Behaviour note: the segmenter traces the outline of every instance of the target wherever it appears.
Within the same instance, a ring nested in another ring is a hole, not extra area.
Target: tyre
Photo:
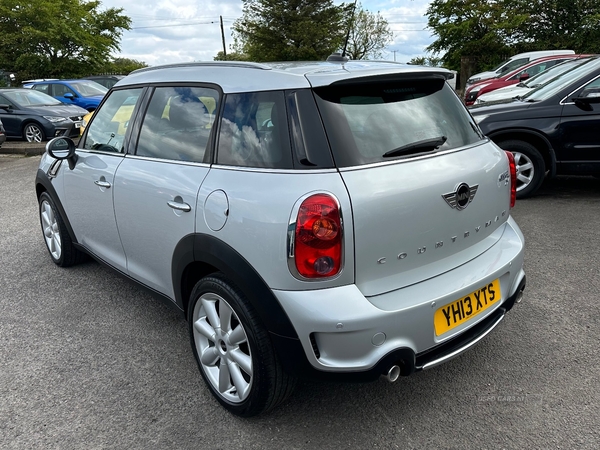
[[[267,331],[260,322],[252,307],[241,291],[227,280],[223,275],[218,273],[204,278],[197,283],[192,292],[189,305],[189,329],[192,348],[201,373],[211,392],[220,403],[233,414],[244,417],[250,417],[270,410],[285,400],[292,392],[295,385],[295,379],[284,372],[278,362]]]
[[[38,124],[30,123],[25,125],[23,129],[23,136],[27,142],[41,142],[45,140],[44,130]]]
[[[517,173],[517,198],[524,198],[532,195],[541,185],[544,179],[546,171],[545,163],[543,158],[539,151],[532,145],[524,141],[516,140],[510,140],[498,143],[499,147],[512,152],[514,156]]]
[[[54,263],[61,267],[69,267],[82,261],[86,256],[74,247],[71,239],[63,220],[49,195],[45,192],[40,195],[39,206],[40,220],[45,243],[51,257]]]

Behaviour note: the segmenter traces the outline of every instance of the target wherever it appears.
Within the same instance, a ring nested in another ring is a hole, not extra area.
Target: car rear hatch
[[[431,74],[413,74],[395,77],[369,78],[366,84],[363,79],[348,80],[313,89],[331,145],[335,160],[351,199],[355,255],[355,282],[365,296],[374,296],[437,276],[471,260],[494,245],[502,235],[502,225],[508,217],[509,202],[508,161],[505,153],[484,138],[468,113],[442,77]]]

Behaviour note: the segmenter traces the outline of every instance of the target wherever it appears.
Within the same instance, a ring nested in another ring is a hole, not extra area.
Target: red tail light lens
[[[295,228],[294,249],[295,266],[300,275],[307,278],[322,278],[334,276],[341,270],[342,260],[342,227],[341,216],[338,202],[333,196],[326,194],[315,194],[304,200],[299,209]]]
[[[515,206],[516,198],[516,167],[515,160],[513,154],[509,151],[505,151],[509,161],[510,183],[510,208],[513,208]]]

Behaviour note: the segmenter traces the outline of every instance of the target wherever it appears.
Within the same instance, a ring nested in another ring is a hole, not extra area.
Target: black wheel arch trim
[[[36,195],[39,202],[39,198],[43,192],[47,192],[53,201],[55,206],[58,210],[70,236],[71,240],[74,244],[78,243],[77,239],[57,193],[52,183],[52,179],[42,170],[38,169],[35,182],[36,188]]]
[[[557,172],[557,163],[556,154],[550,141],[544,134],[534,130],[517,128],[508,128],[506,129],[496,130],[486,135],[489,138],[496,143],[496,140],[501,137],[515,140],[514,133],[525,134],[531,135],[544,141],[547,147],[550,159],[550,167],[548,167],[550,177],[554,177]]]
[[[273,334],[298,340],[298,336],[289,318],[267,284],[246,259],[230,246],[216,237],[204,234],[192,234],[183,238],[175,248],[172,261],[172,277],[177,305],[187,313],[188,297],[194,284],[202,277],[216,270],[222,273],[244,292],[250,302],[268,331]],[[200,272],[191,276],[194,269]]]

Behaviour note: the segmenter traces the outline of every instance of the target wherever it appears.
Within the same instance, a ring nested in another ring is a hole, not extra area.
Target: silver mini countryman
[[[177,308],[188,321],[191,345],[207,387],[224,407],[239,416],[252,416],[271,409],[289,397],[298,377],[334,380],[369,381],[384,377],[390,381],[445,362],[473,346],[495,328],[522,295],[526,283],[523,268],[524,237],[509,213],[516,199],[514,158],[486,138],[446,81],[451,75],[447,70],[390,63],[341,60],[309,63],[192,63],[140,69],[118,82],[95,112],[77,145],[67,137],[49,141],[35,180],[44,240],[54,264],[67,268],[90,255]]]

